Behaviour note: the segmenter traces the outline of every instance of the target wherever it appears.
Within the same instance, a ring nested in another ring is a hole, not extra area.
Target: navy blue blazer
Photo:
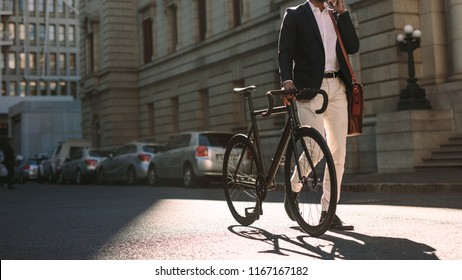
[[[281,82],[288,80],[292,80],[297,88],[321,88],[325,65],[325,54],[319,29],[312,10],[308,2],[307,2],[296,7],[287,9],[281,26],[279,38],[278,55],[279,67]],[[338,15],[334,13],[341,36],[347,53],[353,54],[359,51],[359,40],[355,29],[350,17],[349,12]],[[336,52],[340,67],[340,78],[345,82],[348,96],[351,92],[351,88],[352,78],[340,46],[337,41]]]

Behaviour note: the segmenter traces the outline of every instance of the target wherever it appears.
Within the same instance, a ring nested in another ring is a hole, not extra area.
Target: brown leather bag
[[[353,83],[353,89],[352,94],[348,101],[348,136],[357,136],[362,134],[363,113],[364,109],[364,104],[363,89],[361,83]]]
[[[363,89],[362,85],[358,82],[355,74],[350,63],[348,55],[346,51],[338,29],[336,21],[331,11],[329,13],[333,22],[337,35],[338,40],[352,77],[352,94],[348,100],[348,136],[356,136],[361,135],[363,131],[362,127],[363,123],[364,103]]]

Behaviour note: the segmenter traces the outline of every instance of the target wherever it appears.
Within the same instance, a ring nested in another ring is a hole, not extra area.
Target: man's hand
[[[293,96],[289,95],[283,95],[285,96],[281,96],[282,101],[285,106],[289,106],[290,104],[289,100],[293,99]],[[294,87],[294,85],[292,81],[287,81],[283,83],[283,89],[288,90],[295,88]]]
[[[344,2],[344,0],[328,0],[329,4],[330,2],[336,12],[339,14],[343,14],[346,10]]]

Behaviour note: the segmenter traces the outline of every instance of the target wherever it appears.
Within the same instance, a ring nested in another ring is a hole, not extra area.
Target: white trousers
[[[322,114],[316,114],[315,111],[321,108],[323,99],[322,95],[318,95],[310,101],[306,102],[297,102],[298,113],[301,125],[308,125],[313,127],[324,136],[331,152],[336,170],[336,174],[338,187],[337,203],[340,198],[341,185],[344,169],[346,154],[347,128],[348,124],[348,114],[347,109],[348,105],[346,95],[346,89],[343,81],[339,78],[324,78],[321,87],[328,95],[328,105],[326,111]],[[292,178],[292,191],[299,192],[302,186],[298,179],[298,174],[294,174]],[[329,203],[329,196],[325,190],[322,200],[322,210],[326,210]],[[324,177],[324,186],[328,185],[330,178]],[[315,158],[315,153],[313,153],[313,160],[315,164],[320,160]]]

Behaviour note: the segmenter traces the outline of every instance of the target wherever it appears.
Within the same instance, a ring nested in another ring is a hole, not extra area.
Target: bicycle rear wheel
[[[312,127],[304,126],[295,131],[296,138],[289,143],[286,151],[285,166],[285,175],[286,197],[289,203],[293,216],[301,228],[307,233],[312,236],[318,236],[324,234],[330,226],[336,210],[337,200],[337,182],[334,163],[330,152],[326,142],[319,132]]]
[[[244,135],[239,134],[232,137],[226,148],[223,165],[224,192],[228,206],[235,220],[242,225],[250,225],[259,217],[260,213],[257,187],[259,175],[261,174],[261,166],[258,159],[256,149],[249,139]]]

